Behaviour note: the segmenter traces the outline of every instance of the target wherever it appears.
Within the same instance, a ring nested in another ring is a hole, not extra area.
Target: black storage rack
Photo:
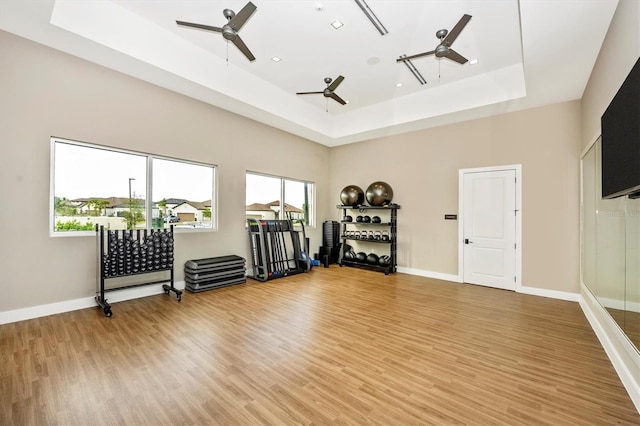
[[[175,293],[178,301],[181,301],[182,290],[174,288],[174,271],[173,266],[174,260],[173,225],[169,229],[155,230],[105,230],[103,226],[96,225],[97,243],[97,278],[98,284],[95,299],[97,303],[102,309],[106,317],[112,317],[111,307],[105,296],[107,292],[161,283],[165,294]],[[168,279],[141,282],[123,285],[116,287],[105,288],[105,281],[109,279],[152,273],[162,272],[167,271],[169,275]]]
[[[248,218],[247,223],[247,228],[249,235],[252,265],[252,273],[247,276],[258,281],[264,281],[309,271],[310,267],[310,261],[307,254],[306,239],[303,222],[299,220],[259,220]],[[300,226],[300,231],[294,227],[294,223]]]
[[[347,266],[377,271],[382,272],[386,275],[397,272],[397,211],[402,207],[397,204],[391,204],[383,206],[352,205],[338,205],[336,206],[341,212],[342,233],[341,238],[343,242],[341,251],[342,255],[338,262],[340,266]],[[348,259],[345,255],[348,251],[354,249],[349,244],[351,242],[363,247],[377,244],[388,247],[389,262],[385,265],[375,265],[353,259]],[[363,214],[370,211],[369,214],[377,214],[384,213],[388,216],[378,223],[368,222],[357,222],[352,216],[350,221],[348,211],[350,211],[354,214]],[[382,238],[382,231],[379,239],[376,235],[372,237],[372,229],[386,229],[388,230],[386,238]],[[350,231],[351,225],[359,230]],[[366,238],[363,236],[366,229],[368,235]]]

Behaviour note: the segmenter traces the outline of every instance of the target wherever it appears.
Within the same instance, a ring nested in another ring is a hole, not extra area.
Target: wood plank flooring
[[[5,425],[162,425],[166,424],[223,425],[359,425],[469,424],[584,425],[640,425],[640,417],[577,303],[556,300],[400,274],[389,275],[333,265],[265,283],[248,280],[247,284],[196,294],[185,293],[182,302],[162,295],[113,304],[113,318],[105,318],[98,307],[0,326],[0,424]]]

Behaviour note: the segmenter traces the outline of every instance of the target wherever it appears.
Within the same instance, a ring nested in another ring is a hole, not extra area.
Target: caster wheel
[[[181,295],[177,295],[177,301],[180,302],[181,302]]]
[[[105,310],[104,313],[105,317],[111,317],[112,315],[112,311],[110,310]]]
[[[164,290],[164,293],[167,295],[171,294],[170,293],[170,291],[168,290]]]

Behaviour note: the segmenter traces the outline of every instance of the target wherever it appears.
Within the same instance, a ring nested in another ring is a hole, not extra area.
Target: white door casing
[[[461,217],[459,226],[460,234],[459,250],[461,281],[469,283],[510,290],[516,290],[520,285],[520,252],[519,241],[521,233],[520,209],[518,177],[521,166],[505,166],[493,168],[467,169],[460,171],[460,207]]]

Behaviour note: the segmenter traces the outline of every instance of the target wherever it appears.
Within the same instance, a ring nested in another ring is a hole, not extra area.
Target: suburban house
[[[211,200],[201,202],[187,201],[177,204],[173,204],[170,209],[170,213],[178,217],[181,222],[201,222],[210,220],[210,216],[206,218],[206,211],[211,211]]]
[[[279,199],[266,204],[256,203],[246,206],[246,217],[254,219],[276,219],[279,217],[280,205]],[[292,219],[304,219],[304,211],[285,202],[285,217]]]

